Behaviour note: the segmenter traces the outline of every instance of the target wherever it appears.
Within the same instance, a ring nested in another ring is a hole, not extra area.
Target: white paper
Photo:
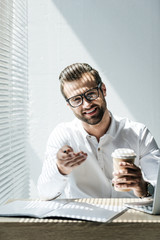
[[[0,207],[0,216],[25,216],[32,217],[43,218],[44,215],[52,211],[62,207],[63,205],[68,203],[68,200],[62,200],[46,201],[42,201],[38,200],[34,201],[21,201],[17,200],[4,205]]]
[[[102,206],[79,202],[69,199],[63,199],[65,200],[59,199],[61,200],[45,201],[15,201],[7,204],[0,207],[0,216],[20,216],[20,217],[24,216],[40,218],[59,217],[64,218],[77,219],[91,221],[102,222],[106,222],[110,221],[117,216],[127,209],[126,207],[110,206]]]

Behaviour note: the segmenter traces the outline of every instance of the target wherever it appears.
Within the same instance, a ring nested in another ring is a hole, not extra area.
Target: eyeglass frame
[[[88,90],[82,94],[79,94],[71,97],[65,100],[69,103],[69,104],[71,107],[76,108],[82,105],[83,104],[83,100],[85,97],[86,100],[91,102],[92,101],[96,100],[99,96],[99,88],[101,91],[102,82],[100,82],[97,87],[92,88]],[[87,97],[85,95],[86,93],[94,89],[95,89],[96,89],[98,94],[98,95],[95,99],[91,100],[87,99]],[[81,104],[77,106],[72,106],[70,102],[70,99],[74,97],[78,97],[76,96],[80,96],[82,100]]]

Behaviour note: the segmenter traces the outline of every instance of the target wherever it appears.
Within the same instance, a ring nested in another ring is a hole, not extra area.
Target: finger
[[[127,168],[135,170],[140,170],[140,168],[135,165],[135,164],[127,162],[119,162],[119,166],[124,167],[122,168]]]
[[[114,182],[118,184],[122,184],[125,183],[126,184],[130,184],[135,183],[135,184],[140,182],[142,180],[139,178],[137,178],[125,176],[126,177],[117,178],[113,179],[113,183]]]
[[[89,154],[82,152],[84,151],[80,151],[80,152],[75,153],[75,156],[87,156]]]
[[[71,152],[67,155],[70,157],[87,157],[87,153],[80,152],[76,153]]]
[[[87,156],[87,154],[83,154],[80,152],[81,153],[68,152],[70,153],[65,153],[61,155],[61,159],[60,160],[64,161],[68,161],[68,162],[72,161],[76,161],[79,157],[82,158],[82,157],[86,158]]]
[[[84,158],[86,159],[87,158],[87,154],[85,153],[82,154],[81,152],[77,153],[69,152],[71,153],[63,154],[62,154],[60,159],[59,160],[62,165],[67,166],[73,161],[75,162],[76,161],[80,159],[80,160]]]
[[[76,155],[73,151],[69,149],[70,150],[66,150],[62,151],[62,155],[61,153],[62,159],[66,159],[64,160],[72,158]]]
[[[74,161],[73,165],[70,166],[73,168],[82,164],[86,159],[82,159],[84,160],[77,161],[76,164]]]
[[[66,149],[62,149],[63,153],[65,153],[67,154],[74,151],[70,148],[64,148]]]
[[[82,156],[80,156],[73,159],[70,159],[66,161],[62,164],[64,164],[64,166],[68,167],[72,167],[72,166],[77,164],[82,161],[86,160],[86,157]]]
[[[61,148],[61,149],[64,153],[68,153],[72,151],[73,151],[72,147],[68,146],[70,145],[66,145]]]
[[[82,151],[80,151],[79,154],[82,155],[87,155],[87,153],[85,153]]]
[[[132,176],[137,177],[135,176],[140,177],[142,176],[142,175],[141,171],[137,169],[137,171],[134,170],[134,172],[132,169],[126,168],[122,168],[124,169],[120,169],[119,171],[114,171],[113,174],[115,176],[119,176],[117,177],[124,176]]]
[[[125,188],[133,189],[139,185],[136,183],[126,184],[128,183],[118,184],[114,183],[114,185],[116,188],[127,189]]]

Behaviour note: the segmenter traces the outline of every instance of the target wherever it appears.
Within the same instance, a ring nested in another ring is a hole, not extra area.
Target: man
[[[154,139],[148,129],[142,124],[131,121],[125,118],[120,118],[112,115],[107,108],[106,99],[106,87],[97,71],[87,64],[81,63],[76,63],[65,68],[61,73],[59,78],[61,87],[61,91],[68,105],[76,117],[72,122],[64,123],[59,124],[53,131],[50,136],[48,141],[45,159],[42,171],[38,181],[38,189],[41,197],[45,199],[52,199],[56,197],[67,198],[104,197],[108,198],[113,197],[146,197],[153,194],[153,188],[156,182],[158,161],[160,160],[160,152]],[[135,164],[127,163],[120,163],[123,167],[124,171],[113,172],[113,165],[111,155],[113,151],[118,148],[130,148],[134,150],[137,156],[135,160]],[[128,188],[132,190],[127,192],[115,191],[113,184],[120,189]]]

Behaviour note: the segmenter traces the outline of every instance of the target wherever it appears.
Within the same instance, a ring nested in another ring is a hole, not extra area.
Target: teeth
[[[90,111],[85,112],[88,114],[89,113],[91,113],[96,110],[94,109]]]

